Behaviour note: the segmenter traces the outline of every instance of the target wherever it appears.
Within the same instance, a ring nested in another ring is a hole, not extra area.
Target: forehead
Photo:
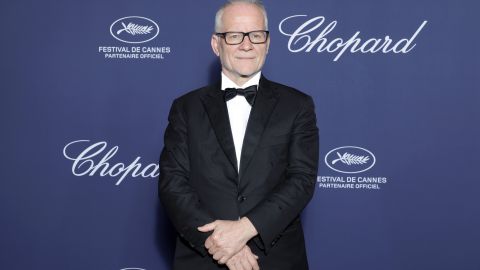
[[[236,3],[231,5],[230,5],[225,8],[222,17],[222,25],[225,31],[241,31],[246,32],[256,30],[262,30],[265,28],[264,21],[264,17],[263,13],[260,8],[253,4],[245,3]]]

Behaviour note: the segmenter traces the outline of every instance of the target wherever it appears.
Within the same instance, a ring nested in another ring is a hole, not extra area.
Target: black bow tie
[[[257,91],[257,85],[253,85],[244,89],[234,88],[226,88],[225,91],[224,95],[225,101],[227,101],[233,98],[238,95],[240,95],[244,96],[248,103],[249,103],[252,107],[255,100],[255,98]]]

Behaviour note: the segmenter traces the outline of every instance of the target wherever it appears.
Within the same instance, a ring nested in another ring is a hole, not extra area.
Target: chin
[[[243,77],[249,77],[253,75],[259,71],[260,70],[254,69],[249,69],[247,70],[240,70],[239,74]]]
[[[247,78],[252,76],[257,72],[246,72],[244,73],[240,73],[240,76],[244,78]]]

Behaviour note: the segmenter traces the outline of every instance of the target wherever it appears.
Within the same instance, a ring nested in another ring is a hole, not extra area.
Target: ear
[[[219,51],[219,37],[214,34],[213,34],[211,38],[211,45],[212,49],[216,56],[219,56],[220,52]]]
[[[266,48],[266,53],[267,55],[269,51],[270,41],[270,34],[267,39]]]

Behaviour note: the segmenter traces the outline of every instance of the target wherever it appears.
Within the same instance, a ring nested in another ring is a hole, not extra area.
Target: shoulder
[[[197,99],[202,96],[206,94],[211,87],[212,86],[205,86],[192,90],[188,91],[176,98],[175,97],[175,102],[182,102],[180,103],[186,102]]]
[[[297,104],[301,105],[307,103],[313,103],[311,96],[293,87],[263,78],[263,81],[267,87],[269,87],[278,98],[286,101],[293,105],[293,104]]]
[[[191,107],[195,107],[195,105],[199,105],[201,100],[206,96],[210,94],[215,91],[217,84],[213,84],[205,86],[186,92],[175,99],[174,100],[172,106]]]

